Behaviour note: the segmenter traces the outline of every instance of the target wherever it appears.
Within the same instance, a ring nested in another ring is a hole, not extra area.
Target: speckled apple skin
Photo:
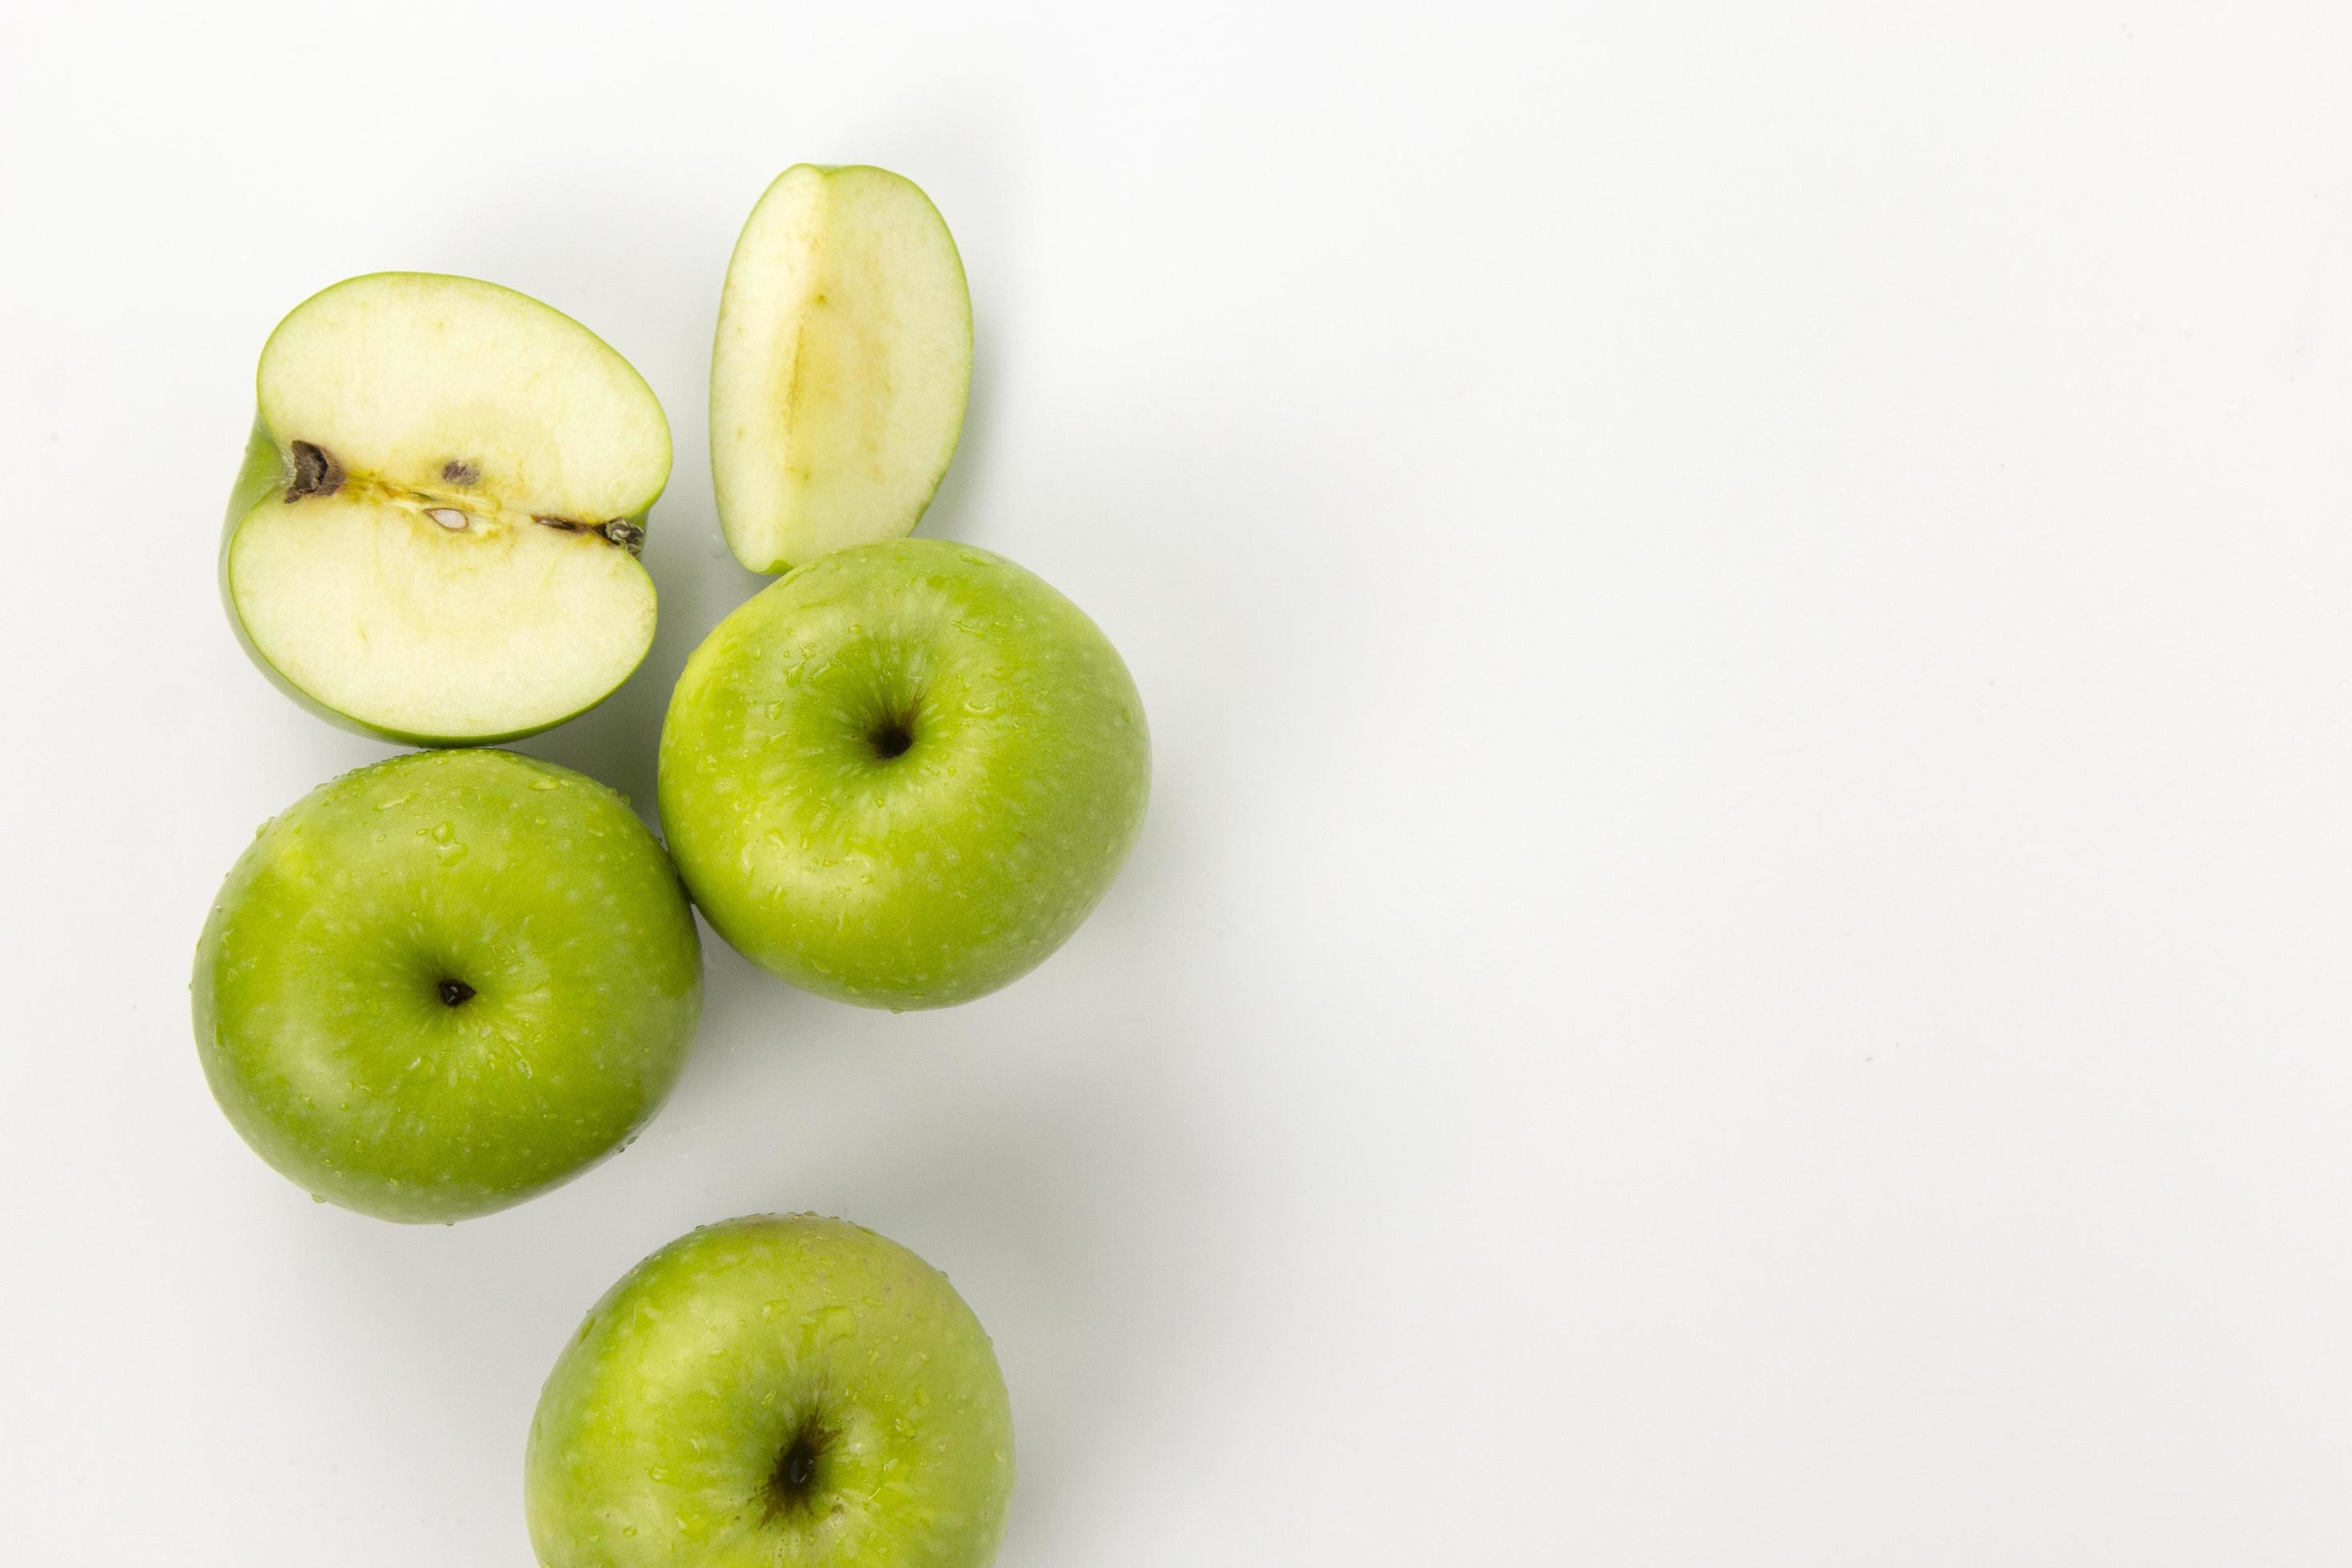
[[[959,1004],[999,988],[1039,964],[1072,934],[1108,889],[1141,826],[1149,794],[1150,743],[1141,703],[1126,667],[1103,634],[1067,599],[1022,567],[971,546],[910,538],[842,551],[793,570],[728,616],[689,660],[673,694],[659,752],[659,806],[666,837],[693,897],[717,931],[751,960],[796,985],[839,1000],[903,1009]],[[893,724],[903,727],[904,752],[885,755],[873,738]]]
[[[697,1230],[642,1261],[593,1308],[551,1372],[531,1426],[526,1459],[526,1506],[531,1541],[541,1568],[979,1568],[994,1559],[1014,1478],[1010,1403],[986,1332],[944,1277],[904,1247],[852,1224],[808,1215],[744,1217]],[[814,1456],[804,1500],[779,1510],[771,1488],[782,1457],[809,1433]]]
[[[195,1037],[209,1086],[232,1124],[268,1163],[314,1194],[362,1213],[405,1222],[448,1221],[499,1209],[550,1188],[614,1151],[653,1115],[683,1067],[701,1005],[701,958],[689,906],[661,847],[618,795],[572,771],[503,751],[467,751],[397,756],[325,784],[262,828],[226,878],[199,942],[192,988]],[[443,979],[463,982],[475,994],[453,1007],[438,989]]]

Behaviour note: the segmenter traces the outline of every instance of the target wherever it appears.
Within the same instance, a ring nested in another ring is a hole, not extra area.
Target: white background
[[[2293,4],[1021,5],[36,5],[0,22],[0,474],[5,930],[0,930],[0,1556],[30,1564],[524,1564],[519,1455],[540,1380],[578,1314],[637,1257],[702,1220],[772,1208],[851,1215],[946,1268],[994,1333],[1014,1397],[1022,1464],[1006,1564],[2322,1565],[2352,1558],[2352,19],[2336,0]],[[893,1018],[804,998],[710,942],[708,1021],[675,1102],[628,1153],[541,1202],[454,1228],[397,1228],[316,1205],[248,1154],[210,1104],[189,1039],[184,981],[212,891],[258,822],[337,772],[387,753],[299,712],[246,664],[215,596],[216,533],[268,328],[320,285],[385,267],[479,274],[572,312],[633,359],[667,404],[679,460],[651,531],[662,630],[647,666],[601,710],[527,747],[651,801],[656,722],[687,653],[756,584],[719,546],[704,449],[707,350],[732,237],[768,178],[796,160],[879,162],[925,184],[961,242],[979,317],[973,415],[927,531],[1001,549],[1076,597],[1127,654],[1156,730],[1156,798],[1140,848],[1098,916],[1042,972],[961,1011]]]

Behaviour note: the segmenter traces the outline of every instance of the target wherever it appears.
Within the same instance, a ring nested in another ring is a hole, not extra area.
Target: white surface
[[[5,687],[0,1013],[0,1553],[15,1563],[260,1567],[525,1563],[518,1458],[539,1382],[576,1315],[639,1255],[701,1220],[773,1207],[846,1212],[944,1266],[995,1333],[1015,1400],[1023,1467],[1005,1564],[2340,1564],[2352,1541],[2352,685],[2351,22],[2339,4],[1909,6],[1854,4],[1454,7],[1442,28],[1398,7],[662,6],[10,6],[0,26]],[[572,311],[634,359],[667,403],[680,458],[651,537],[664,622],[648,666],[603,710],[529,747],[650,800],[656,723],[686,653],[755,584],[721,555],[703,452],[706,357],[728,247],[767,179],[796,159],[877,161],[923,183],[961,240],[980,318],[975,410],[929,531],[1002,548],[1077,598],[1128,654],[1157,731],[1157,796],[1141,849],[1097,920],[1040,973],[963,1011],[891,1018],[802,998],[713,944],[700,1052],[672,1107],[629,1153],[543,1202],[453,1229],[397,1229],[314,1205],[245,1151],[207,1100],[184,1016],[189,954],[215,883],[259,821],[337,771],[385,753],[298,712],[245,663],[215,598],[215,536],[268,327],[320,284],[387,266],[479,274]]]

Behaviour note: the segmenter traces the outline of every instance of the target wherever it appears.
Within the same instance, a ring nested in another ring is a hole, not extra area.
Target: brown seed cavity
[[[577,520],[550,515],[534,515],[532,521],[558,531],[590,533],[625,550],[634,557],[641,557],[645,534],[642,527],[620,519],[599,525]]]
[[[346,476],[338,464],[320,447],[307,441],[296,440],[289,444],[294,470],[284,498],[287,504],[307,497],[333,495],[341,486]]]
[[[467,486],[475,484],[479,479],[479,468],[471,463],[455,459],[444,463],[440,475],[444,481],[454,485]]]

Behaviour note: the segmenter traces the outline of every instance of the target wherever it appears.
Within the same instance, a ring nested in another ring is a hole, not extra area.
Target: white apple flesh
[[[346,280],[299,306],[272,334],[260,360],[257,424],[228,514],[223,584],[236,627],[262,668],[309,705],[361,731],[425,744],[474,744],[534,733],[592,707],[625,680],[650,647],[656,615],[654,584],[639,562],[646,512],[666,484],[672,455],[667,422],[648,386],[618,353],[571,319],[517,292],[468,279],[389,272]]]
[[[728,268],[714,349],[709,400],[714,490],[724,532],[736,557],[752,571],[780,572],[832,551],[902,537],[916,526],[946,472],[962,426],[971,369],[971,310],[961,261],[945,222],[919,187],[891,172],[863,166],[826,168],[803,164],[785,171],[762,195],[743,229]]]

